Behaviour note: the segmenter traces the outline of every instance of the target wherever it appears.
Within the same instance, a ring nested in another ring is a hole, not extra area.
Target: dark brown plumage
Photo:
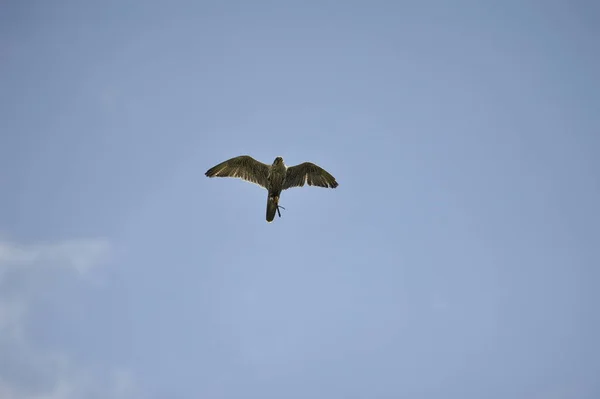
[[[338,184],[333,176],[322,168],[315,164],[307,162],[294,166],[288,167],[283,163],[283,158],[277,156],[272,165],[264,164],[247,155],[243,155],[225,161],[209,169],[204,175],[211,177],[236,177],[254,183],[268,190],[266,221],[270,222],[274,219],[275,213],[281,208],[278,204],[281,191],[294,187],[301,187],[305,185],[329,188],[336,188]]]

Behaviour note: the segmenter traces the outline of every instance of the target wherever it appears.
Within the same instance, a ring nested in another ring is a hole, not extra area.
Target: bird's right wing
[[[225,161],[209,169],[205,174],[207,177],[233,177],[242,179],[259,185],[267,189],[267,182],[269,170],[269,166],[256,160],[248,155],[243,155]]]
[[[286,177],[283,188],[284,190],[293,187],[301,187],[307,184],[310,186],[316,186],[328,188],[336,188],[338,184],[333,176],[325,170],[317,165],[309,162],[306,162],[301,164],[287,168]]]

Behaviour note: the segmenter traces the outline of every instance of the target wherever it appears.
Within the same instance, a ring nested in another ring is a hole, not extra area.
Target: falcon
[[[247,155],[242,155],[225,161],[209,169],[205,174],[208,178],[217,177],[235,177],[258,185],[268,190],[266,213],[266,221],[270,223],[274,220],[276,211],[281,216],[279,208],[286,209],[278,204],[282,191],[293,187],[301,187],[305,185],[329,188],[336,188],[338,184],[333,176],[325,170],[314,163],[306,162],[290,167],[286,166],[282,157],[276,157],[272,165],[262,163]]]

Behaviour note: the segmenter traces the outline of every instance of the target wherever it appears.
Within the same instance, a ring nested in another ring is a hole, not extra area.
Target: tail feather
[[[269,196],[268,198],[266,212],[266,218],[267,222],[272,222],[274,219],[277,210],[278,202],[278,197],[271,197]]]

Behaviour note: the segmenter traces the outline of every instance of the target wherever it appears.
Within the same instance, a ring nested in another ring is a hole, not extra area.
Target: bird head
[[[281,157],[276,157],[273,163],[273,165],[278,165],[283,164],[283,158]]]

